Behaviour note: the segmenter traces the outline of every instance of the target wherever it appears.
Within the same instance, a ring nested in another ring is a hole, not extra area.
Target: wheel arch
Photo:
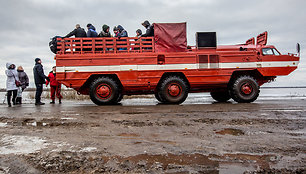
[[[265,78],[264,77],[258,70],[237,70],[233,72],[231,76],[230,80],[228,84],[228,86],[232,84],[235,80],[236,79],[241,76],[246,75],[248,75],[252,77],[257,81],[260,81]]]
[[[118,84],[121,89],[123,88],[123,86],[117,75],[118,74],[92,74],[81,87],[79,92],[83,94],[89,94],[89,88],[92,82],[96,79],[102,77],[107,77],[111,78],[116,81],[117,81]]]
[[[156,88],[157,90],[159,86],[160,87],[161,84],[164,79],[170,76],[177,76],[183,79],[187,84],[188,88],[190,88],[190,84],[184,73],[180,72],[165,72],[159,80],[159,81]]]

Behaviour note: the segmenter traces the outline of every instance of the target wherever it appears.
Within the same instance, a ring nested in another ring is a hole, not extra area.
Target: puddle
[[[77,118],[67,117],[63,117],[65,118],[61,118],[61,120],[73,120]]]
[[[237,136],[242,135],[244,135],[244,132],[242,130],[230,128],[225,128],[227,129],[224,129],[215,133],[218,133],[216,134],[227,135],[225,134]]]
[[[126,137],[139,137],[140,135],[132,133],[122,133],[117,136]]]
[[[33,122],[31,123],[26,123],[27,126],[31,126],[40,127],[48,125],[46,124],[48,123],[38,122]]]
[[[1,154],[24,154],[33,153],[41,149],[46,147],[48,145],[45,140],[42,139],[38,137],[22,136],[14,136],[4,135],[1,139],[0,155]]]
[[[176,145],[177,143],[172,141],[160,140],[158,141],[156,141],[154,142],[161,143],[172,145]]]
[[[87,147],[82,149],[81,148],[80,152],[90,152],[95,151],[98,149],[95,147]]]

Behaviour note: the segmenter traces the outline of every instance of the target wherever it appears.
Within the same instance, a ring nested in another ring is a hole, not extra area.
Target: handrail
[[[57,54],[97,54],[118,53],[136,53],[151,52],[155,52],[154,43],[154,37],[123,37],[119,38],[113,37],[98,37],[94,38],[57,38],[57,50],[58,48]]]

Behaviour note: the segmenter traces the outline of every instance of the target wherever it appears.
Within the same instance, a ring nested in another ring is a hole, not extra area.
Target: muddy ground
[[[159,105],[154,98],[132,99],[124,99],[121,105],[111,106],[97,106],[88,101],[65,101],[61,104],[38,106],[28,103],[10,108],[5,105],[0,105],[0,173],[156,173],[294,173],[305,173],[306,165],[306,99],[259,100],[250,104],[238,104],[234,102],[222,103],[214,103],[213,100],[189,97],[186,102],[181,105]]]

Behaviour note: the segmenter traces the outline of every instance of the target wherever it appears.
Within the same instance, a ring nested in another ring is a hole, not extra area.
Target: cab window
[[[274,54],[271,48],[263,48],[262,51],[263,55],[274,55]]]
[[[276,56],[281,55],[275,48],[273,49],[274,55],[278,55]]]

